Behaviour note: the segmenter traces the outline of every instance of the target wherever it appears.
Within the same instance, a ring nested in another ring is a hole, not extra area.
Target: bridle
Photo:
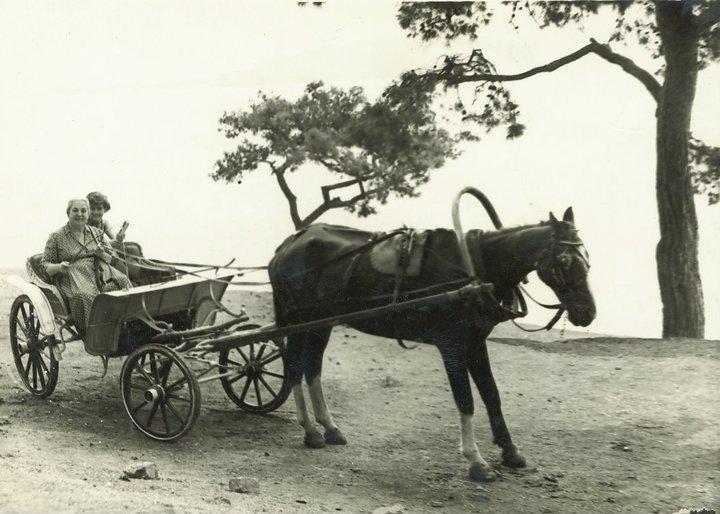
[[[561,302],[557,304],[546,304],[536,301],[520,284],[512,289],[514,301],[512,307],[507,307],[490,293],[491,298],[505,313],[508,319],[512,321],[517,327],[527,332],[533,332],[551,329],[566,310],[567,306]],[[464,194],[469,194],[473,196],[482,204],[492,221],[496,229],[501,229],[502,225],[496,211],[487,197],[477,189],[473,187],[465,187],[455,197],[452,207],[452,219],[464,267],[471,280],[476,281],[484,279],[483,259],[479,247],[476,249],[478,268],[477,272],[472,260],[461,224],[459,212],[459,201]],[[584,278],[568,283],[563,270],[558,268],[557,254],[552,250],[556,247],[568,247],[579,256],[586,267],[590,267],[589,261],[585,253],[580,250],[585,245],[580,241],[557,240],[552,239],[547,249],[542,252],[535,265],[538,275],[547,273],[547,277],[551,278],[553,283],[550,287],[561,292],[568,291],[581,283]],[[527,329],[519,325],[514,319],[526,316],[528,312],[523,293],[540,306],[550,309],[558,309],[552,319],[543,327],[536,329]],[[540,261],[548,254],[555,265],[549,266],[540,265]],[[519,308],[515,310],[515,302]]]
[[[544,280],[552,287],[562,292],[571,292],[586,279],[582,276],[572,281],[568,281],[566,274],[558,263],[559,256],[565,253],[572,253],[578,256],[586,268],[589,269],[590,265],[587,253],[582,251],[585,244],[581,241],[556,240],[552,238],[547,249],[543,251],[537,260],[535,266],[539,276],[545,276],[549,280]],[[570,249],[559,252],[553,251],[555,247],[564,247]],[[554,264],[546,266],[544,262],[551,262]]]

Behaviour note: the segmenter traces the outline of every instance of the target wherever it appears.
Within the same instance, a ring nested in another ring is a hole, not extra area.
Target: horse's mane
[[[489,231],[479,231],[481,239],[494,238],[498,236],[504,236],[516,233],[523,230],[528,229],[536,228],[550,225],[549,221],[545,220],[535,224],[528,224],[509,227],[504,227],[500,229]]]

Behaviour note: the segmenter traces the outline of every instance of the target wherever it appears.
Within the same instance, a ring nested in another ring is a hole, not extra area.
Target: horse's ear
[[[558,221],[554,214],[550,211],[549,214],[549,220],[552,225],[556,225],[558,222]]]
[[[565,211],[563,217],[563,221],[573,223],[574,225],[574,214],[572,208],[573,207],[568,207]]]

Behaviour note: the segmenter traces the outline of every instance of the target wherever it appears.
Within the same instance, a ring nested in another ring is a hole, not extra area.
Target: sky
[[[93,191],[104,191],[113,206],[107,217],[118,226],[126,219],[130,223],[127,239],[140,242],[146,255],[166,260],[223,263],[235,257],[237,265],[266,265],[278,244],[293,231],[285,199],[266,169],[249,174],[241,185],[212,182],[209,176],[217,159],[234,145],[217,130],[222,112],[246,108],[260,91],[296,98],[308,82],[319,80],[336,87],[362,86],[371,99],[405,70],[432,66],[443,53],[465,53],[478,46],[501,72],[517,73],[565,55],[585,45],[591,36],[606,42],[613,19],[601,16],[582,32],[574,29],[539,29],[529,22],[516,32],[501,18],[474,42],[426,43],[408,38],[395,22],[396,2],[337,1],[318,9],[279,1],[77,1],[70,3],[0,0],[0,194],[0,268],[23,268],[26,257],[41,251],[49,234],[66,222],[66,201]],[[527,134],[509,142],[499,130],[463,147],[463,155],[435,171],[416,199],[393,199],[373,217],[362,219],[343,211],[329,211],[320,221],[386,231],[404,225],[420,228],[451,227],[450,206],[455,195],[463,186],[476,186],[492,200],[506,226],[537,222],[572,205],[579,230],[592,258],[591,280],[599,315],[588,331],[658,338],[662,321],[654,254],[659,235],[655,197],[655,104],[638,81],[594,55],[556,71],[513,84],[510,88],[520,107]],[[700,229],[700,263],[705,297],[707,337],[720,339],[720,207],[708,207],[705,197],[696,198]],[[720,145],[720,66],[714,65],[700,73],[692,123],[693,134],[709,144]],[[307,169],[289,177],[305,214],[321,200],[320,187],[338,180],[319,169]],[[492,228],[480,207],[469,199],[462,203],[464,228]],[[655,68],[640,50],[616,45],[615,49],[650,69]],[[553,293],[534,278],[529,290],[543,300],[554,301]],[[544,323],[550,313],[532,306],[529,322]],[[460,91],[461,98],[472,103],[469,91]],[[264,280],[262,273],[248,276],[248,280]]]

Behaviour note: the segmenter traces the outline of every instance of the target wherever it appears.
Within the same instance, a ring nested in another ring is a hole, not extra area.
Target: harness
[[[510,320],[519,328],[527,332],[533,332],[551,329],[562,316],[566,309],[565,305],[561,302],[557,304],[546,304],[536,301],[520,284],[512,289],[513,305],[507,307],[490,291],[484,293],[493,304],[503,312],[506,320]],[[452,208],[453,223],[465,269],[473,282],[478,283],[485,279],[485,272],[479,240],[475,248],[476,256],[476,262],[474,263],[469,251],[465,234],[460,220],[459,203],[462,196],[469,193],[480,202],[486,211],[496,229],[500,230],[503,226],[494,207],[487,197],[477,189],[469,186],[462,189],[455,197]],[[522,294],[524,293],[539,306],[549,309],[557,309],[556,313],[545,326],[537,329],[527,329],[518,324],[515,320],[528,314],[527,304]],[[467,303],[477,326],[481,326],[481,318],[476,301]],[[578,243],[563,241],[556,241],[550,244],[583,245]],[[527,276],[521,281],[527,284]],[[584,261],[588,264],[587,259],[583,256]],[[518,309],[514,308],[517,303]]]

